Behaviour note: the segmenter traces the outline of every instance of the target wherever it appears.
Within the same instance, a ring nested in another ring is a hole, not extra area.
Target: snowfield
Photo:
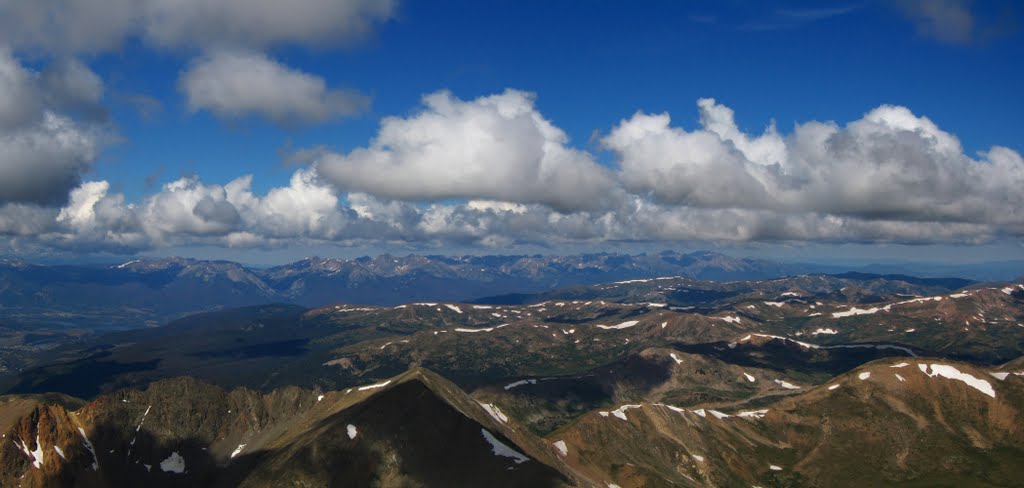
[[[940,364],[925,364],[921,363],[917,365],[921,371],[930,377],[934,377],[938,376],[963,382],[989,396],[995,398],[995,392],[991,385],[988,381],[977,378],[969,374],[961,372],[953,366]]]

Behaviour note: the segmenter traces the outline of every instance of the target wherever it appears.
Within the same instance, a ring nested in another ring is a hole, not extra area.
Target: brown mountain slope
[[[829,379],[829,375],[801,375],[794,377],[781,372],[763,368],[738,366],[702,354],[691,354],[668,348],[649,348],[621,360],[577,375],[567,376],[533,377],[480,387],[471,392],[473,397],[483,402],[496,404],[538,433],[547,433],[581,415],[595,409],[621,403],[642,402],[692,406],[710,402],[727,403],[732,402],[741,403],[800,392],[791,385],[810,386]],[[790,388],[781,385],[784,381]]]
[[[227,391],[187,378],[159,381],[143,391],[127,390],[103,396],[75,410],[22,397],[7,397],[0,409],[0,418],[12,419],[4,437],[13,441],[0,444],[0,486],[254,486],[566,486],[583,484],[555,454],[555,449],[490,405],[483,407],[446,380],[424,370],[414,370],[384,382],[337,392],[320,393],[296,388],[279,389],[265,395],[246,389]]]
[[[1012,375],[1001,381],[985,371],[962,363],[916,358],[906,361],[890,359],[873,362],[800,395],[779,400],[760,411],[693,409],[645,403],[594,412],[547,436],[552,443],[564,443],[567,461],[591,477],[624,487],[645,486],[1024,486],[1024,428],[1019,424],[1024,416],[1024,379]]]

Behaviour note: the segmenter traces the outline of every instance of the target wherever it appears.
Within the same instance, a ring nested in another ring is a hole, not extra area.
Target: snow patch
[[[44,463],[43,450],[41,443],[40,437],[37,433],[36,441],[36,447],[34,450],[30,449],[23,439],[20,444],[16,442],[15,443],[27,456],[33,459],[32,464],[35,469],[40,469]],[[39,429],[37,424],[37,432]]]
[[[790,389],[793,390],[797,389],[801,389],[801,387],[795,385],[779,379],[775,379],[774,382],[779,385],[786,389]]]
[[[123,269],[128,267],[132,265],[133,264],[141,262],[138,260],[131,260],[116,266],[117,269]]]
[[[505,390],[509,390],[516,387],[528,384],[536,384],[538,380],[534,379],[526,379],[524,380],[520,380],[509,384],[504,387]]]
[[[61,459],[66,460],[63,450],[59,447],[55,445],[54,448],[55,452],[59,455]]]
[[[995,392],[991,385],[988,381],[977,378],[969,374],[961,372],[953,366],[940,364],[918,364],[919,369],[930,377],[940,376],[949,379],[961,381],[989,396],[995,398]]]
[[[759,419],[764,417],[768,413],[769,409],[763,409],[759,410],[745,411],[736,414],[737,417],[750,418],[757,418]]]
[[[604,412],[600,412],[605,414],[606,417],[608,413],[622,420],[628,420],[625,411],[629,409],[640,408],[643,406],[639,404],[626,404],[628,405],[623,405],[616,409],[606,413]]]
[[[823,334],[834,335],[838,333],[838,331],[834,329],[830,328],[819,328],[814,331],[812,331],[811,335],[816,335]]]
[[[391,383],[391,380],[388,380],[381,383],[374,384],[360,387],[359,386],[358,391],[363,391],[380,388],[386,386]]]
[[[710,409],[706,411],[715,417],[715,418],[720,419],[731,417],[732,416],[716,410]]]
[[[636,320],[630,320],[632,321],[627,321],[613,326],[609,326],[598,324],[595,326],[602,329],[623,329],[635,326],[640,322]]]
[[[678,364],[682,364],[683,362],[683,360],[679,359],[676,355],[675,353],[670,353],[670,357]]]
[[[839,384],[835,384],[828,387],[828,390],[834,390],[838,388],[839,388],[840,385]]]
[[[352,424],[348,424],[346,428],[348,437],[351,439],[353,439],[357,436],[358,432],[356,427]]]
[[[568,452],[567,446],[563,439],[555,442],[553,444],[563,457],[567,456],[567,450]]]
[[[755,377],[744,372],[743,375],[747,380],[749,382],[754,382],[756,381]]]
[[[783,468],[779,466],[775,465],[769,465],[769,469],[773,471],[782,471]]]
[[[839,318],[848,317],[856,315],[865,315],[874,314],[881,310],[880,308],[874,307],[867,309],[859,309],[855,307],[850,308],[852,309],[846,311],[840,312],[836,312],[832,313],[833,318]]]
[[[486,441],[492,446],[492,453],[498,456],[513,458],[513,461],[518,464],[529,461],[529,458],[522,454],[516,451],[500,441],[485,429],[481,429],[481,432]]]
[[[78,429],[83,439],[83,443],[86,448],[92,455],[94,460],[92,465],[93,471],[98,471],[98,458],[96,454],[95,450],[92,444],[88,438],[83,428],[79,427]]]
[[[997,379],[1001,381],[1005,380],[1008,375],[1009,377],[1010,372],[990,372],[989,374]]]
[[[691,454],[691,457],[695,460],[699,462],[704,462],[705,458],[703,456]]]
[[[740,317],[734,316],[728,316],[724,317],[715,317],[726,322],[739,324],[741,321]]]
[[[897,379],[901,382],[905,382],[906,381],[905,378],[898,374],[894,374]]]
[[[185,472],[186,464],[184,458],[180,456],[178,452],[175,451],[159,464],[162,471],[171,473],[182,474]]]
[[[243,451],[246,446],[247,445],[243,443],[238,445],[234,451],[230,454],[230,458],[234,458]]]
[[[454,330],[457,332],[470,333],[485,332],[489,332],[493,331],[496,327],[492,327],[488,328],[478,328],[474,329],[462,328],[455,328]]]
[[[444,304],[444,306],[455,312],[459,314],[463,314],[461,308],[455,305],[448,304]]]
[[[871,375],[871,372],[863,372],[859,374],[858,377],[860,380],[864,380],[868,379]]]
[[[502,423],[508,423],[508,418],[496,405],[478,402],[488,414],[496,420]]]

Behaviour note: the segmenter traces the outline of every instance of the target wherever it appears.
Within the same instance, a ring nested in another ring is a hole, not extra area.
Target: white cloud
[[[152,45],[169,48],[198,47],[266,48],[275,45],[328,46],[342,44],[367,35],[375,23],[385,21],[393,15],[397,2],[390,0],[292,0],[285,2],[274,0],[42,0],[34,1],[2,0],[0,4],[0,41],[18,49],[42,51],[60,54],[93,53],[115,50],[128,38],[138,38]]]
[[[314,172],[307,170],[298,170],[292,176],[288,186],[271,189],[265,196],[260,197],[251,193],[251,178],[242,178],[229,183],[226,187],[229,202],[237,207],[248,230],[255,231],[261,235],[279,238],[291,238],[295,237],[328,240],[338,238],[349,219],[339,205],[339,199],[333,188],[319,181]]]
[[[607,207],[617,195],[616,186],[608,171],[596,164],[589,154],[567,146],[568,139],[565,133],[545,119],[535,108],[532,94],[509,89],[500,94],[463,102],[445,91],[424,96],[424,109],[408,117],[388,117],[383,120],[377,136],[368,147],[355,149],[347,154],[323,154],[316,165],[318,172],[344,191],[364,192],[387,198],[410,200],[438,200],[450,198],[490,199],[519,203],[539,203],[563,210],[571,210]]]
[[[60,203],[66,199],[68,191],[78,183],[81,172],[87,168],[95,158],[98,144],[96,135],[87,129],[79,126],[69,119],[47,111],[39,123],[16,130],[0,132],[0,202]]]
[[[179,79],[179,88],[186,96],[188,108],[192,111],[207,109],[220,117],[233,118],[253,114],[261,115],[280,124],[318,122],[355,113],[365,108],[369,101],[367,97],[352,91],[328,89],[323,78],[289,68],[259,53],[239,51],[216,51],[193,62]]]
[[[670,116],[639,113],[615,126],[602,142],[617,158],[618,167],[607,171],[587,153],[568,147],[564,134],[537,112],[530,95],[512,91],[464,102],[443,92],[427,97],[424,110],[407,117],[385,119],[376,138],[368,146],[343,155],[318,152],[316,164],[297,170],[287,184],[256,194],[249,175],[220,186],[191,177],[167,183],[157,192],[131,204],[102,180],[75,186],[66,205],[59,210],[25,202],[0,204],[0,233],[17,242],[64,248],[117,250],[190,245],[265,247],[313,243],[348,245],[399,243],[428,247],[456,244],[464,246],[551,245],[636,241],[976,243],[1024,236],[1024,159],[1015,151],[997,146],[973,158],[966,155],[956,137],[903,107],[881,106],[850,123],[806,122],[784,135],[771,126],[760,134],[748,134],[738,129],[731,110],[711,100],[699,100],[701,128],[690,131],[671,126]]]
[[[147,234],[160,243],[173,243],[180,236],[224,235],[239,228],[241,218],[233,204],[227,200],[225,188],[219,185],[206,185],[196,177],[178,179],[164,185],[160,192],[148,197],[139,210],[140,219]]]
[[[102,94],[102,83],[87,67],[72,58],[75,54],[117,51],[127,39],[137,39],[149,47],[203,51],[184,73],[179,83],[191,110],[209,109],[218,116],[232,118],[256,113],[280,124],[319,122],[359,112],[369,104],[369,97],[350,90],[329,89],[323,78],[284,65],[267,57],[262,51],[278,46],[335,47],[367,36],[376,24],[390,19],[397,7],[397,0],[113,0],[0,0],[0,44],[22,53],[50,55],[59,60],[43,73],[42,81],[58,108],[98,119],[108,114],[97,102]],[[8,89],[0,95],[0,126],[37,112],[32,100]],[[0,84],[19,74],[2,69],[7,51],[0,51]]]
[[[109,194],[109,183],[105,181],[85,182],[70,192],[68,204],[60,210],[54,221],[62,228],[53,229],[50,238],[60,245],[70,246],[87,245],[84,247],[119,248],[134,248],[147,247],[151,244],[148,238],[142,231],[134,206],[126,204],[124,196],[118,193]]]
[[[145,1],[127,0],[0,0],[0,44],[7,44],[19,50],[41,51],[59,54],[94,53],[117,49],[127,35],[137,28]]]
[[[47,68],[42,75],[26,68],[7,50],[0,47],[0,202],[14,202],[52,204],[62,203],[66,200],[68,191],[76,186],[82,172],[88,169],[96,157],[99,148],[102,131],[94,124],[79,122],[60,110],[67,109],[92,112],[102,94],[102,84],[92,71],[78,61],[67,60]]]
[[[393,0],[291,0],[286,2],[275,0],[144,0],[144,36],[153,43],[169,46],[192,46],[265,47],[276,44],[322,46],[342,43],[367,35],[375,22],[387,20],[392,16],[397,2]]]
[[[661,204],[727,209],[762,209],[785,213],[820,213],[874,220],[926,222],[953,222],[1021,226],[1024,220],[1020,207],[1024,204],[1024,166],[1018,153],[997,146],[977,159],[966,156],[956,137],[939,129],[933,122],[898,106],[880,106],[842,128],[834,123],[810,122],[796,126],[793,132],[784,138],[771,127],[761,135],[750,136],[738,130],[729,109],[708,100],[700,100],[702,129],[688,131],[670,126],[670,116],[639,113],[617,125],[601,142],[619,156],[621,181],[635,194],[649,194]]]

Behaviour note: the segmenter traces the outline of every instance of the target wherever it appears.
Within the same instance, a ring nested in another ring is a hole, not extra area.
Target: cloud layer
[[[957,138],[904,107],[883,105],[848,123],[809,121],[784,132],[772,126],[755,135],[738,129],[731,109],[711,99],[698,100],[699,126],[691,129],[675,126],[669,114],[637,113],[611,127],[599,142],[613,160],[600,164],[596,155],[570,146],[565,133],[537,111],[532,94],[512,90],[465,101],[443,91],[424,96],[422,108],[406,116],[383,118],[378,134],[365,146],[343,153],[317,152],[309,165],[296,171],[287,185],[254,194],[250,175],[220,185],[192,177],[175,180],[138,202],[129,202],[102,180],[75,185],[66,204],[59,208],[13,199],[0,206],[0,233],[11,237],[9,246],[130,251],[164,246],[209,245],[237,247],[269,247],[328,242],[343,245],[402,243],[424,246],[452,244],[491,246],[634,241],[979,242],[1024,236],[1024,158],[1009,148],[994,147],[974,158],[965,154]]]

